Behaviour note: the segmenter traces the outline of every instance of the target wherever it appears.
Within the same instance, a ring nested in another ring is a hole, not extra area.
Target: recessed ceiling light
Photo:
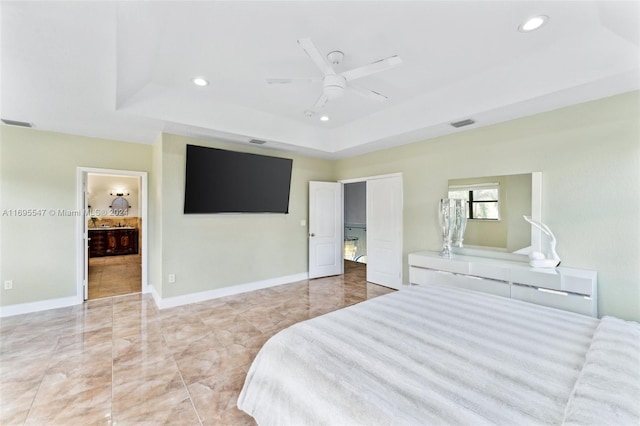
[[[203,87],[208,85],[209,83],[207,80],[201,77],[195,77],[197,78],[193,78],[192,82],[197,86]]]
[[[324,122],[329,121],[330,118],[328,117],[330,116],[324,115],[320,117],[320,120]]]
[[[518,29],[521,32],[529,32],[537,29],[544,25],[549,19],[549,17],[545,15],[539,15],[528,19],[519,26]]]

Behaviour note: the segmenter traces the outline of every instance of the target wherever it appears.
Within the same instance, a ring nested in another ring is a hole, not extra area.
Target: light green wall
[[[149,245],[148,270],[148,283],[153,286],[160,297],[162,297],[162,289],[160,284],[162,279],[162,246],[163,242],[162,221],[162,161],[162,135],[159,135],[152,148],[152,172],[149,177],[149,229],[151,230],[148,241]]]
[[[187,138],[166,134],[160,135],[153,146],[103,140],[0,125],[1,195],[0,209],[76,209],[77,166],[111,169],[149,171],[149,282],[163,298],[307,272],[307,227],[299,225],[301,220],[307,221],[308,195],[308,180],[333,180],[333,162],[286,154],[264,149]],[[293,158],[293,166],[289,214],[203,215],[183,215],[185,143]],[[9,305],[76,296],[76,217],[52,217],[47,214],[43,217],[1,217],[0,281],[14,280],[13,290],[0,290],[0,305]],[[176,274],[176,283],[168,284],[168,273]]]
[[[464,131],[459,133],[339,161],[336,165],[337,179],[343,179],[402,172],[404,181],[404,276],[408,277],[407,256],[411,251],[440,249],[437,222],[437,202],[446,192],[448,178],[516,174],[535,171],[543,172],[543,221],[552,229],[558,240],[557,250],[565,266],[597,270],[599,283],[599,311],[601,315],[612,315],[640,321],[640,92],[632,92],[483,128]]]
[[[86,167],[143,171],[151,171],[151,146],[98,139],[0,125],[0,179],[1,191],[0,210],[23,209],[45,209],[45,216],[27,217],[1,216],[1,237],[0,282],[13,279],[13,290],[0,289],[1,305],[17,304],[57,298],[76,296],[76,216],[50,216],[49,211],[61,209],[76,210],[76,198],[77,166]]]
[[[160,287],[164,298],[308,272],[308,246],[307,227],[299,225],[301,220],[308,221],[308,181],[313,180],[331,180],[333,176],[333,162],[281,153],[272,150],[165,134],[162,138],[162,260],[161,283],[153,282],[154,287]],[[186,144],[192,144],[289,158],[293,159],[289,214],[249,214],[183,215]],[[176,283],[168,283],[168,274],[176,274]]]
[[[565,266],[597,270],[599,277],[599,313],[640,320],[640,107],[638,91],[466,132],[334,162],[285,154],[263,149],[162,134],[153,146],[110,141],[0,125],[0,209],[36,208],[76,209],[76,170],[77,166],[129,170],[149,171],[149,281],[163,298],[307,272],[307,228],[300,226],[300,220],[307,220],[308,181],[344,179],[400,172],[404,175],[404,273],[407,278],[407,254],[413,251],[438,248],[437,201],[445,194],[449,178],[543,172],[543,219],[558,237],[558,251]],[[294,158],[289,215],[183,215],[184,156],[187,143]],[[76,246],[75,218],[59,217],[16,218],[1,217],[0,282],[13,279],[14,290],[0,290],[1,306],[75,296]],[[168,284],[166,275],[176,273],[176,283]]]

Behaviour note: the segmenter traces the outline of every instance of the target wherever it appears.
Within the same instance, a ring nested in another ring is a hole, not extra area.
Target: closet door
[[[402,205],[403,199],[401,175],[376,179],[367,180],[367,281],[398,289],[402,284]]]

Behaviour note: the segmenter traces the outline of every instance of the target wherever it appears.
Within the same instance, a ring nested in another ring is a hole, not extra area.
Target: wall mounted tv
[[[267,156],[192,145],[186,145],[186,169],[184,214],[229,213],[288,213],[292,164],[292,159]]]

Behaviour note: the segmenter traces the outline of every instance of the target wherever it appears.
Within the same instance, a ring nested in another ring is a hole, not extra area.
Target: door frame
[[[365,182],[373,180],[389,178],[396,177],[400,177],[403,183],[403,175],[402,171],[397,173],[393,173],[381,175],[377,175],[364,177],[353,178],[338,180],[338,183],[345,184],[361,182]],[[399,259],[399,269],[401,272],[401,276],[402,278],[404,250],[403,240],[404,229],[400,236],[400,245],[401,251]],[[404,204],[404,197],[402,194],[402,202],[400,206],[401,210],[401,218],[403,218]],[[343,189],[343,206],[344,204],[344,195],[345,191]],[[344,214],[343,216],[343,228],[344,226]],[[367,224],[367,228],[370,226]],[[401,227],[402,225],[403,221],[402,220]]]
[[[77,270],[76,277],[76,296],[80,303],[85,302],[85,281],[88,289],[88,275],[86,274],[88,267],[88,250],[85,250],[85,242],[88,237],[88,220],[84,198],[85,187],[84,186],[88,174],[95,174],[140,177],[140,215],[142,223],[141,226],[141,293],[147,293],[150,291],[148,283],[148,172],[125,170],[84,167],[77,167],[76,196],[77,211],[82,213],[77,216],[76,225],[76,266]]]

